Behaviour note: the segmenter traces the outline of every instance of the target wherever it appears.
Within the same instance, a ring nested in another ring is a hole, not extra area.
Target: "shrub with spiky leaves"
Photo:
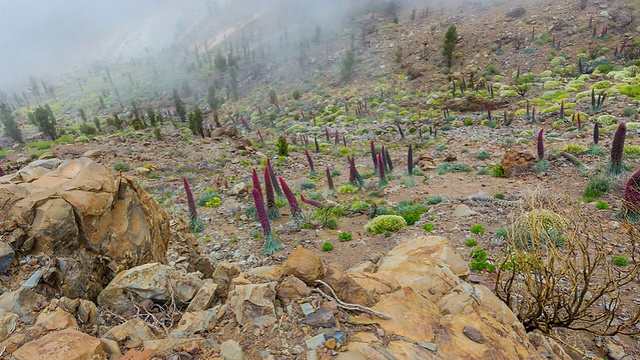
[[[623,155],[625,138],[627,129],[625,123],[620,123],[614,135],[612,143],[610,157],[609,170],[610,174],[616,176],[622,173],[623,169],[622,157]]]
[[[301,210],[298,203],[296,198],[292,191],[281,176],[278,179],[285,195],[290,208],[291,216],[297,225],[300,226],[306,222],[306,218],[304,214]]]
[[[270,175],[267,167],[265,167],[264,172],[265,192],[266,196],[267,208],[267,213],[270,220],[280,219],[280,215],[278,207],[277,207],[274,193],[274,189]]]
[[[385,167],[383,162],[382,153],[378,153],[378,157],[379,175],[379,187],[383,187],[387,185],[388,183],[385,173]]]
[[[189,223],[189,227],[193,233],[198,233],[204,230],[204,225],[202,221],[198,216],[195,202],[193,196],[192,192],[186,178],[183,178],[183,182],[187,199],[188,206],[190,219]]]
[[[252,194],[258,218],[260,222],[263,232],[265,239],[265,247],[263,250],[263,254],[267,255],[271,255],[276,252],[284,248],[284,245],[280,244],[275,238],[272,232],[270,223],[269,218],[266,211],[262,197],[257,189],[253,189]]]
[[[305,154],[309,165],[310,171],[310,177],[317,177],[317,173],[316,173],[313,161],[308,151],[306,150],[305,149]]]
[[[364,180],[357,170],[354,158],[349,158],[348,156],[349,168],[349,180],[350,184],[356,187],[363,188],[365,187],[365,183]]]

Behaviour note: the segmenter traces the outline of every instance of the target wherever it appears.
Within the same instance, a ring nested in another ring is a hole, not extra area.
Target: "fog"
[[[97,59],[113,56],[134,56],[146,46],[165,46],[172,40],[171,35],[176,26],[185,14],[180,0],[2,0],[0,4],[0,47],[2,51],[0,58],[0,87],[11,86],[31,75],[44,77],[48,73],[62,70]],[[147,32],[145,44],[135,44],[129,49],[132,53],[125,53],[113,43],[115,39],[125,39],[128,34],[143,31]],[[196,4],[203,1],[188,1]]]
[[[60,76],[74,71],[76,79],[87,69],[96,65],[100,67],[146,57],[165,51],[165,61],[174,62],[182,53],[173,52],[167,55],[166,49],[184,49],[189,57],[194,45],[207,52],[225,40],[224,51],[241,37],[248,34],[279,52],[297,54],[296,44],[312,37],[316,26],[322,26],[323,37],[337,36],[344,30],[345,19],[350,21],[365,9],[384,9],[390,0],[155,0],[0,0],[0,90],[7,92],[20,92],[29,86],[29,77],[53,83]],[[282,37],[290,30],[288,44],[282,47]],[[397,1],[407,6],[414,0]],[[431,1],[416,1],[423,7]],[[256,26],[250,24],[257,18],[261,19]]]

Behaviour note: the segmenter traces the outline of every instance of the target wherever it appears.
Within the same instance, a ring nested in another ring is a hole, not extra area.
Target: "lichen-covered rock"
[[[130,178],[115,174],[107,168],[87,158],[81,158],[76,160],[40,160],[30,164],[16,173],[0,178],[0,229],[5,234],[13,234],[17,231],[22,235],[18,237],[12,236],[12,245],[18,256],[43,252],[57,261],[53,264],[61,281],[53,286],[68,298],[83,298],[94,299],[104,286],[103,279],[110,279],[116,272],[151,262],[166,262],[166,253],[170,234],[168,217],[157,203]]]
[[[171,300],[175,301],[179,304],[186,304],[190,302],[203,285],[202,280],[159,263],[152,263],[139,266],[118,274],[100,294],[97,299],[99,305],[120,313],[134,310],[134,305],[131,300],[132,295],[135,301],[150,300],[156,303],[164,304]]]

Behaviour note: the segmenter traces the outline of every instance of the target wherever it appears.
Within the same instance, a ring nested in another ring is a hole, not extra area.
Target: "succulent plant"
[[[270,223],[269,218],[266,211],[262,197],[257,189],[253,189],[252,194],[258,218],[260,222],[263,232],[265,239],[265,246],[263,250],[263,254],[267,255],[271,255],[279,250],[283,249],[284,245],[280,244],[275,238],[272,232]]]
[[[204,230],[204,225],[202,221],[198,216],[195,202],[193,196],[192,192],[186,178],[183,178],[183,182],[185,190],[189,212],[190,221],[189,222],[189,227],[193,233],[198,233]]]
[[[298,203],[296,198],[292,191],[281,176],[278,179],[285,195],[291,211],[291,216],[297,225],[300,226],[306,222],[306,218],[304,214],[301,210]]]
[[[310,176],[313,177],[317,177],[317,173],[316,173],[313,161],[308,151],[306,150],[305,149],[305,154],[309,165],[310,171]]]
[[[615,176],[621,174],[623,170],[622,158],[624,149],[624,144],[626,136],[626,131],[627,129],[625,123],[620,123],[614,135],[611,148],[609,170],[610,174]]]
[[[275,220],[280,218],[280,214],[275,199],[273,183],[267,167],[265,167],[264,172],[265,192],[266,196],[267,208],[267,213],[270,220]]]

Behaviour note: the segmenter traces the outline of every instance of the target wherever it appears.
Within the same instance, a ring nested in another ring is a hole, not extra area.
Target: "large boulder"
[[[13,353],[13,357],[17,360],[45,359],[52,360],[83,360],[87,359],[96,360],[107,359],[107,355],[103,348],[99,339],[93,337],[73,329],[68,329],[60,331],[54,332],[39,339],[25,344]]]
[[[85,298],[94,299],[103,287],[117,272],[150,262],[166,262],[166,254],[170,233],[168,217],[159,205],[130,178],[115,174],[109,169],[87,158],[63,161],[56,159],[36,161],[15,173],[0,178],[0,236],[16,250],[16,259],[31,254],[43,253],[55,259],[49,272],[57,272],[58,281],[48,281],[49,286],[53,287],[69,298]]]
[[[369,293],[379,294],[379,300],[372,309],[390,316],[388,319],[372,318],[386,334],[393,334],[398,338],[384,346],[377,337],[361,333],[353,335],[346,352],[341,352],[337,359],[386,359],[388,353],[397,358],[428,359],[530,359],[570,359],[559,346],[546,345],[528,340],[526,331],[512,311],[483,285],[472,285],[464,281],[469,272],[467,263],[455,250],[447,238],[434,236],[411,239],[392,250],[380,260],[379,265],[373,274],[349,272],[350,276]]]
[[[132,301],[140,302],[146,300],[151,300],[155,303],[162,305],[174,300],[178,305],[188,304],[203,286],[203,281],[192,275],[176,270],[169,266],[158,263],[152,263],[143,265],[124,271],[116,276],[98,296],[97,301],[100,306],[121,313],[135,310],[135,305]]]

